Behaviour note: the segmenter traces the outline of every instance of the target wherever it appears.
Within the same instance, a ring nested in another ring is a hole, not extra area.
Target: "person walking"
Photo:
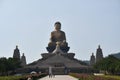
[[[50,65],[49,70],[49,78],[52,78],[53,74],[52,73],[52,67]]]

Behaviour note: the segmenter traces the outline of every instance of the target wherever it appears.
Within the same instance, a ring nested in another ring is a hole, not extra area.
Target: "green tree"
[[[0,58],[0,70],[1,74],[5,74],[7,70],[6,71],[7,65],[6,67],[7,63],[7,59],[4,57],[2,58]]]
[[[94,67],[95,69],[107,71],[107,72],[112,74],[116,74],[120,72],[120,60],[117,58],[111,55],[109,55],[109,56],[98,62],[94,65]]]
[[[20,65],[21,63],[18,59],[10,58],[8,58],[8,62],[9,66],[8,65],[8,70],[14,70],[21,67]]]
[[[15,71],[16,69],[21,67],[20,64],[21,64],[19,60],[12,58],[8,58],[8,59],[4,57],[3,57],[1,58],[0,59],[0,75],[7,75],[9,71]]]

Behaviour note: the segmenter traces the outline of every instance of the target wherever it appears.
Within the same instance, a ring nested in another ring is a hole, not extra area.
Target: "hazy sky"
[[[70,47],[70,51],[68,52],[73,52],[76,54],[75,58],[82,60],[89,60],[92,52],[95,54],[99,44],[100,44],[104,54],[102,55],[107,56],[108,54],[120,52],[120,0],[58,0],[7,0],[0,0],[0,57],[12,57],[13,55],[13,49],[14,51],[16,45],[18,45],[21,53],[25,53],[26,58],[28,63],[32,62],[41,58],[41,53],[45,53],[47,52],[46,48],[48,44],[50,36],[51,31],[55,30],[54,29],[54,23],[59,20],[62,24],[62,30],[66,33],[67,41]]]

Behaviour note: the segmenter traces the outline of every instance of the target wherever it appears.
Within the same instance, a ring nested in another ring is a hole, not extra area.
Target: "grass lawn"
[[[21,76],[0,76],[0,80],[18,80],[23,77]]]

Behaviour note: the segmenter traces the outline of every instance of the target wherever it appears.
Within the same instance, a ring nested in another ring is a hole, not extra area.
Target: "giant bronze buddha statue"
[[[53,25],[55,26],[55,30],[51,32],[50,42],[49,43],[47,49],[47,51],[51,53],[55,50],[56,46],[56,43],[59,42],[60,44],[60,48],[63,52],[67,53],[69,50],[68,43],[66,41],[66,37],[64,32],[62,31],[61,30],[61,23],[59,22],[57,22]]]

